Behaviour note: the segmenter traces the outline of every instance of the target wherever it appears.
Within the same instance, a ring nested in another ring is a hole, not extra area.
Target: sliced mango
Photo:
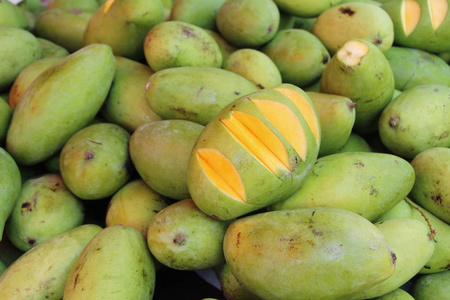
[[[401,12],[402,22],[405,34],[407,36],[412,33],[418,24],[420,19],[421,11],[420,5],[417,1],[413,0],[406,0],[404,1],[403,2]]]
[[[109,10],[111,6],[112,6],[115,1],[116,0],[108,0],[105,4],[105,5],[103,9],[103,13],[106,14]]]
[[[430,14],[430,18],[432,23],[433,29],[436,29],[435,30],[442,24],[446,17],[448,12],[448,0],[428,0],[428,6]]]
[[[201,167],[210,180],[215,183],[218,188],[231,197],[240,201],[244,202],[246,201],[245,188],[238,172],[232,162],[219,151],[211,148],[204,148],[196,150],[197,157]]]

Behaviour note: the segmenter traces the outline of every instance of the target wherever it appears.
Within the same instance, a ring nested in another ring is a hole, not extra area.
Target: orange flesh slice
[[[420,4],[417,2],[413,0],[405,0],[402,4],[401,14],[403,27],[404,29],[405,35],[407,36],[412,33],[418,24],[420,18],[421,12]]]
[[[105,4],[104,8],[103,9],[103,13],[106,14],[109,10],[112,5],[115,1],[116,0],[108,0]]]
[[[447,0],[429,0],[428,3],[432,25],[435,30],[442,24],[446,17],[448,12],[448,4]]]

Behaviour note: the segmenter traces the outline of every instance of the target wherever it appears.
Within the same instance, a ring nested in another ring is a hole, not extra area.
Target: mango
[[[391,250],[395,253],[396,259],[395,271],[389,278],[378,284],[351,297],[350,299],[370,299],[384,295],[401,287],[415,276],[429,260],[433,254],[435,247],[435,243],[432,238],[429,227],[414,219],[390,219],[392,220],[380,221],[374,225],[381,231],[387,242]]]
[[[221,68],[223,59],[220,50],[215,40],[200,27],[181,21],[167,21],[155,26],[146,34],[143,47],[146,60],[148,64],[154,71],[158,71],[169,68],[179,67],[194,66],[212,67]]]
[[[407,159],[412,159],[421,152],[427,149],[435,147],[450,147],[450,118],[447,117],[450,113],[450,87],[437,84],[426,84],[413,87],[404,91],[385,107],[379,118],[379,135],[384,146],[393,153]]]
[[[23,251],[27,251],[32,248],[59,234],[66,232],[81,225],[84,219],[84,204],[68,190],[62,178],[59,174],[44,174],[44,175],[30,179],[24,182],[19,196],[16,202],[12,212],[6,224],[6,233],[11,242],[18,248]]]
[[[222,68],[225,61],[226,62],[231,54],[232,53],[238,49],[238,48],[232,45],[222,36],[218,33],[214,31],[206,29],[205,28],[205,32],[209,34],[216,42],[222,55]]]
[[[420,270],[419,274],[428,274],[441,272],[450,269],[450,225],[442,221],[423,208],[407,199],[400,201],[397,205],[377,219],[377,222],[385,220],[401,218],[413,219],[421,221],[424,224],[432,228],[435,234],[433,238],[435,242],[435,249],[432,256],[425,266]]]
[[[141,179],[135,179],[125,185],[113,195],[108,205],[105,222],[106,226],[123,225],[134,227],[142,233],[145,238],[147,238],[148,226],[152,218],[160,211],[169,205],[169,199],[155,192]]]
[[[46,7],[46,10],[61,8],[76,9],[78,9],[86,11],[92,11],[92,12],[98,9],[99,5],[98,1],[96,0],[51,0]]]
[[[272,40],[261,48],[261,51],[271,58],[280,71],[284,83],[290,83],[298,86],[302,88],[307,86],[319,79],[330,59],[330,55],[325,47],[319,39],[311,33],[305,30],[295,28],[279,31]]]
[[[21,256],[12,264],[7,269],[0,277],[0,298],[5,299],[51,299],[53,300],[62,299],[65,285],[71,269],[80,255],[83,249],[88,243],[102,228],[93,224],[88,224],[80,226],[69,231],[58,235],[37,246],[31,251],[27,252]]]
[[[137,171],[142,179],[156,192],[166,197],[178,200],[184,199],[189,197],[189,192],[187,182],[188,162],[190,154],[196,141],[204,127],[196,123],[184,120],[161,120],[142,125],[131,135],[129,148],[131,159]]]
[[[143,43],[148,31],[158,24],[164,22],[164,8],[160,0],[122,0],[118,1],[112,0],[104,3],[98,8],[88,22],[84,35],[84,45],[99,43],[110,45],[115,55],[123,56],[136,61],[144,61],[144,56]]]
[[[219,279],[221,291],[227,300],[260,300],[261,298],[257,296],[240,283],[233,274],[229,265],[225,263],[220,270]]]
[[[393,46],[384,53],[393,71],[395,82],[395,88],[402,91],[417,85],[426,84],[440,84],[450,86],[450,66],[442,60],[439,56],[419,49]]]
[[[410,194],[412,200],[448,224],[450,224],[450,187],[447,181],[450,176],[450,149],[443,147],[437,147],[425,150],[414,157],[411,163],[414,169],[416,176],[415,182]]]
[[[15,161],[8,152],[4,149],[0,147],[0,241],[1,241],[5,224],[11,213],[20,194],[22,184],[20,171]]]
[[[223,37],[233,45],[240,48],[256,48],[265,44],[271,40],[277,34],[280,18],[280,13],[275,3],[271,0],[227,0],[220,8],[216,16],[216,23],[218,31]]]
[[[89,21],[93,15],[93,12],[78,9],[62,8],[56,8],[51,10],[46,10],[40,13],[37,18],[34,30],[36,32],[36,36],[49,40],[63,47],[72,53],[84,47],[84,33]]]
[[[404,290],[400,288],[399,288],[391,292],[384,295],[373,299],[374,300],[414,300],[414,299],[409,293]]]
[[[0,1],[0,26],[8,26],[20,28],[27,29],[28,25],[28,21],[23,10],[19,6],[15,5],[10,1]]]
[[[306,92],[313,102],[319,116],[321,131],[321,144],[319,150],[319,157],[331,154],[337,152],[346,142],[350,136],[355,120],[355,109],[356,105],[353,101],[346,97],[341,96],[315,92]]]
[[[61,46],[49,40],[42,38],[37,38],[37,39],[41,46],[42,50],[42,58],[57,57],[64,57],[68,55],[70,55],[69,54],[68,50]]]
[[[189,158],[187,182],[190,194],[196,205],[205,213],[216,218],[226,220],[238,217],[272,204],[285,198],[299,188],[317,157],[320,138],[317,125],[318,121],[312,103],[307,100],[308,96],[298,88],[265,89],[245,96],[229,104],[204,128],[196,142]]]
[[[177,0],[172,4],[169,20],[173,20],[180,21],[192,24],[202,28],[212,30],[216,30],[216,16],[217,12],[226,0]]]
[[[12,116],[12,110],[6,101],[4,100],[0,97],[0,146],[4,148],[4,143],[6,139],[7,132]]]
[[[0,49],[0,59],[2,62],[2,66],[0,70],[0,91],[6,91],[18,75],[25,67],[41,58],[42,52],[42,48],[34,35],[28,31],[17,27],[5,26],[0,26],[0,39],[2,42],[2,46]]]
[[[64,291],[64,299],[119,299],[153,299],[155,284],[155,271],[153,259],[151,257],[143,236],[138,230],[132,227],[116,225],[103,229],[91,239],[75,262],[69,274]]]
[[[356,39],[364,39],[374,44],[381,52],[385,52],[393,45],[394,37],[394,28],[393,23],[389,15],[380,6],[365,2],[353,2],[351,3],[345,3],[337,5],[328,9],[319,15],[313,25],[312,29],[312,33],[318,37],[329,51],[332,54],[336,53],[346,42]]]
[[[356,117],[354,127],[355,132],[361,134],[366,134],[375,132],[378,127],[378,119],[381,113],[391,100],[393,95],[395,84],[392,70],[386,58],[379,48],[367,40],[357,39],[345,43],[332,58],[325,68],[320,81],[320,92],[324,93],[335,94],[347,97],[357,104],[356,109]]]
[[[308,18],[316,17],[329,8],[339,4],[343,1],[341,0],[306,0],[301,1],[291,0],[274,0],[274,1],[280,10],[285,13],[299,17],[303,17]]]
[[[355,213],[335,208],[310,208],[306,209],[265,212],[238,219],[228,226],[224,239],[224,253],[226,261],[230,266],[232,272],[240,282],[252,292],[264,299],[349,299],[351,295],[367,289],[392,276],[395,269],[395,254],[391,251],[387,242],[380,230],[366,219]]]
[[[85,47],[64,58],[37,77],[22,96],[20,103],[15,109],[7,135],[6,148],[18,163],[25,165],[33,165],[45,160],[58,151],[73,134],[85,126],[93,119],[100,109],[109,90],[115,72],[115,61],[110,46],[98,44]]]
[[[391,154],[367,152],[349,152],[324,156],[318,159],[300,188],[288,198],[274,205],[275,210],[320,207],[334,207],[351,211],[357,213],[368,220],[373,221],[402,201],[412,188],[414,184],[414,170],[408,161]]]
[[[70,191],[80,198],[86,200],[99,199],[111,196],[125,184],[130,179],[132,168],[129,153],[128,146],[130,135],[126,130],[115,124],[105,123],[91,125],[82,129],[73,135],[65,144],[61,151],[60,158],[60,171],[63,179]]]
[[[447,299],[450,292],[450,272],[448,269],[447,271],[435,274],[430,274],[419,276],[415,282],[412,290],[411,295],[417,300]]]
[[[110,90],[100,112],[103,117],[109,122],[117,124],[126,129],[131,133],[141,125],[162,119],[156,113],[152,111],[147,102],[145,94],[145,87],[149,78],[154,72],[148,66],[121,56],[116,56],[116,70]]]
[[[309,32],[312,32],[312,28],[315,21],[316,21],[317,17],[308,17],[310,18],[302,17],[295,17],[294,28],[301,29],[305,30]]]
[[[336,153],[352,152],[370,152],[372,151],[371,147],[367,141],[362,137],[359,135],[355,133],[351,133],[347,141],[346,142]]]
[[[406,47],[419,49],[430,52],[435,53],[450,51],[450,21],[449,4],[448,0],[393,0],[383,3],[382,7],[389,15],[393,22],[395,36],[394,41],[396,45]]]
[[[236,73],[246,78],[261,89],[274,87],[281,84],[282,80],[280,72],[275,64],[267,55],[260,51],[248,48],[246,49],[240,49],[233,52],[223,64],[223,69]]]
[[[278,32],[279,31],[286,29],[290,29],[294,28],[295,24],[296,17],[292,15],[280,12],[280,20],[278,28]]]
[[[161,70],[150,76],[146,86],[146,97],[151,109],[163,119],[180,119],[195,122],[205,126],[223,108],[233,101],[247,94],[257,91],[258,89],[254,84],[247,79],[235,73],[218,68],[208,67],[180,67]]]

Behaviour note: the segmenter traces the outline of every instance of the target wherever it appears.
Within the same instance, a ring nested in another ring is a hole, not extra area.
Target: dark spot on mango
[[[182,34],[188,38],[194,37],[198,37],[197,36],[192,30],[192,29],[186,26],[182,26]]]
[[[27,241],[28,244],[32,246],[36,243],[36,239],[34,238],[28,238]]]
[[[396,262],[397,258],[395,253],[394,252],[390,252],[391,254],[391,259],[394,265],[396,264]]]
[[[71,13],[75,15],[77,15],[83,12],[82,10],[75,8],[71,10]]]
[[[242,94],[240,92],[236,91],[233,93],[238,96],[238,95]]]
[[[442,195],[439,193],[436,195],[431,196],[431,198],[436,204],[441,205],[442,205]]]
[[[240,231],[237,235],[236,244],[236,248],[239,248],[241,233]]]
[[[373,42],[375,45],[379,45],[382,44],[383,40],[379,37],[378,37],[374,39]]]
[[[102,143],[97,141],[91,140],[89,140],[90,142],[95,144],[102,145]]]
[[[400,118],[399,116],[395,114],[396,115],[391,116],[388,121],[390,127],[394,129],[398,128],[400,122]]]
[[[177,233],[174,238],[173,241],[173,243],[177,245],[182,246],[186,244],[186,235],[182,233]]]
[[[273,27],[271,24],[267,29],[269,33],[272,32],[273,28]]]
[[[447,138],[449,136],[449,132],[448,131],[444,131],[438,138],[438,140],[441,140]]]
[[[426,265],[422,268],[429,269],[431,269],[431,267]]]
[[[74,289],[78,283],[79,274],[76,274],[74,281]]]
[[[85,158],[86,161],[91,161],[95,156],[95,152],[91,150],[88,150],[85,154],[84,158]]]
[[[341,7],[339,10],[342,14],[350,16],[353,16],[355,14],[355,10],[354,12],[350,7]]]
[[[328,54],[324,54],[322,58],[322,62],[324,65],[328,63],[329,59],[329,55]]]
[[[323,234],[324,233],[320,231],[316,231],[314,228],[312,231],[315,236],[322,236]]]
[[[264,89],[264,86],[258,83],[256,86],[261,89]]]
[[[21,212],[26,211],[32,211],[32,207],[30,202],[24,202],[21,206],[22,209]]]
[[[371,185],[370,189],[371,187],[370,195],[374,195],[375,197],[378,196],[378,192],[377,189],[375,189],[372,185]]]
[[[313,211],[311,215],[312,218],[314,216],[316,211]]]

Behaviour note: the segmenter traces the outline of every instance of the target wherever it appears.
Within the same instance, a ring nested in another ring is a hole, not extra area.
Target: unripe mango
[[[238,48],[232,45],[222,36],[218,33],[214,31],[206,29],[205,30],[216,42],[221,52],[222,56],[222,67],[224,63],[233,52],[238,49]]]
[[[99,6],[99,2],[96,0],[51,0],[48,4],[46,8],[46,10],[60,8],[79,9],[89,11],[95,11]]]
[[[274,0],[274,1],[282,12],[299,17],[303,17],[308,18],[316,17],[329,8],[339,4],[343,0],[304,0],[300,1],[292,0]]]
[[[419,276],[415,282],[411,294],[415,300],[426,300],[443,299],[447,299],[450,292],[450,270],[448,270],[443,272],[435,274],[431,274]]]
[[[373,299],[374,300],[415,300],[409,293],[404,290],[400,288],[399,288],[391,292],[384,295]]]
[[[13,111],[6,101],[1,98],[0,96],[0,147],[4,147],[4,143],[6,139],[7,132],[12,116]]]
[[[356,134],[357,133],[351,133],[347,141],[346,142],[336,153],[350,152],[370,152],[372,151],[371,147],[367,141],[362,137],[361,136]]]
[[[240,283],[233,274],[229,265],[225,263],[220,270],[219,275],[219,279],[221,291],[227,300],[260,300],[261,298],[257,296]]]
[[[13,4],[12,1],[0,1],[0,26],[8,26],[20,28],[27,29],[28,25],[28,21],[23,10],[18,6]]]
[[[216,30],[216,16],[217,12],[226,0],[176,0],[173,4],[171,10],[169,20],[175,20],[184,22],[192,24],[200,27],[206,29],[212,30]]]
[[[37,38],[37,39],[41,46],[42,50],[42,58],[59,57],[64,57],[68,55],[69,55],[69,51],[63,47],[49,40],[42,38]]]
[[[351,295],[364,290],[390,277],[395,270],[395,257],[380,230],[366,219],[352,212],[334,208],[310,208],[296,210],[276,211],[261,213],[236,220],[228,227],[224,240],[224,252],[226,260],[237,279],[252,292],[265,299],[348,299]]]

